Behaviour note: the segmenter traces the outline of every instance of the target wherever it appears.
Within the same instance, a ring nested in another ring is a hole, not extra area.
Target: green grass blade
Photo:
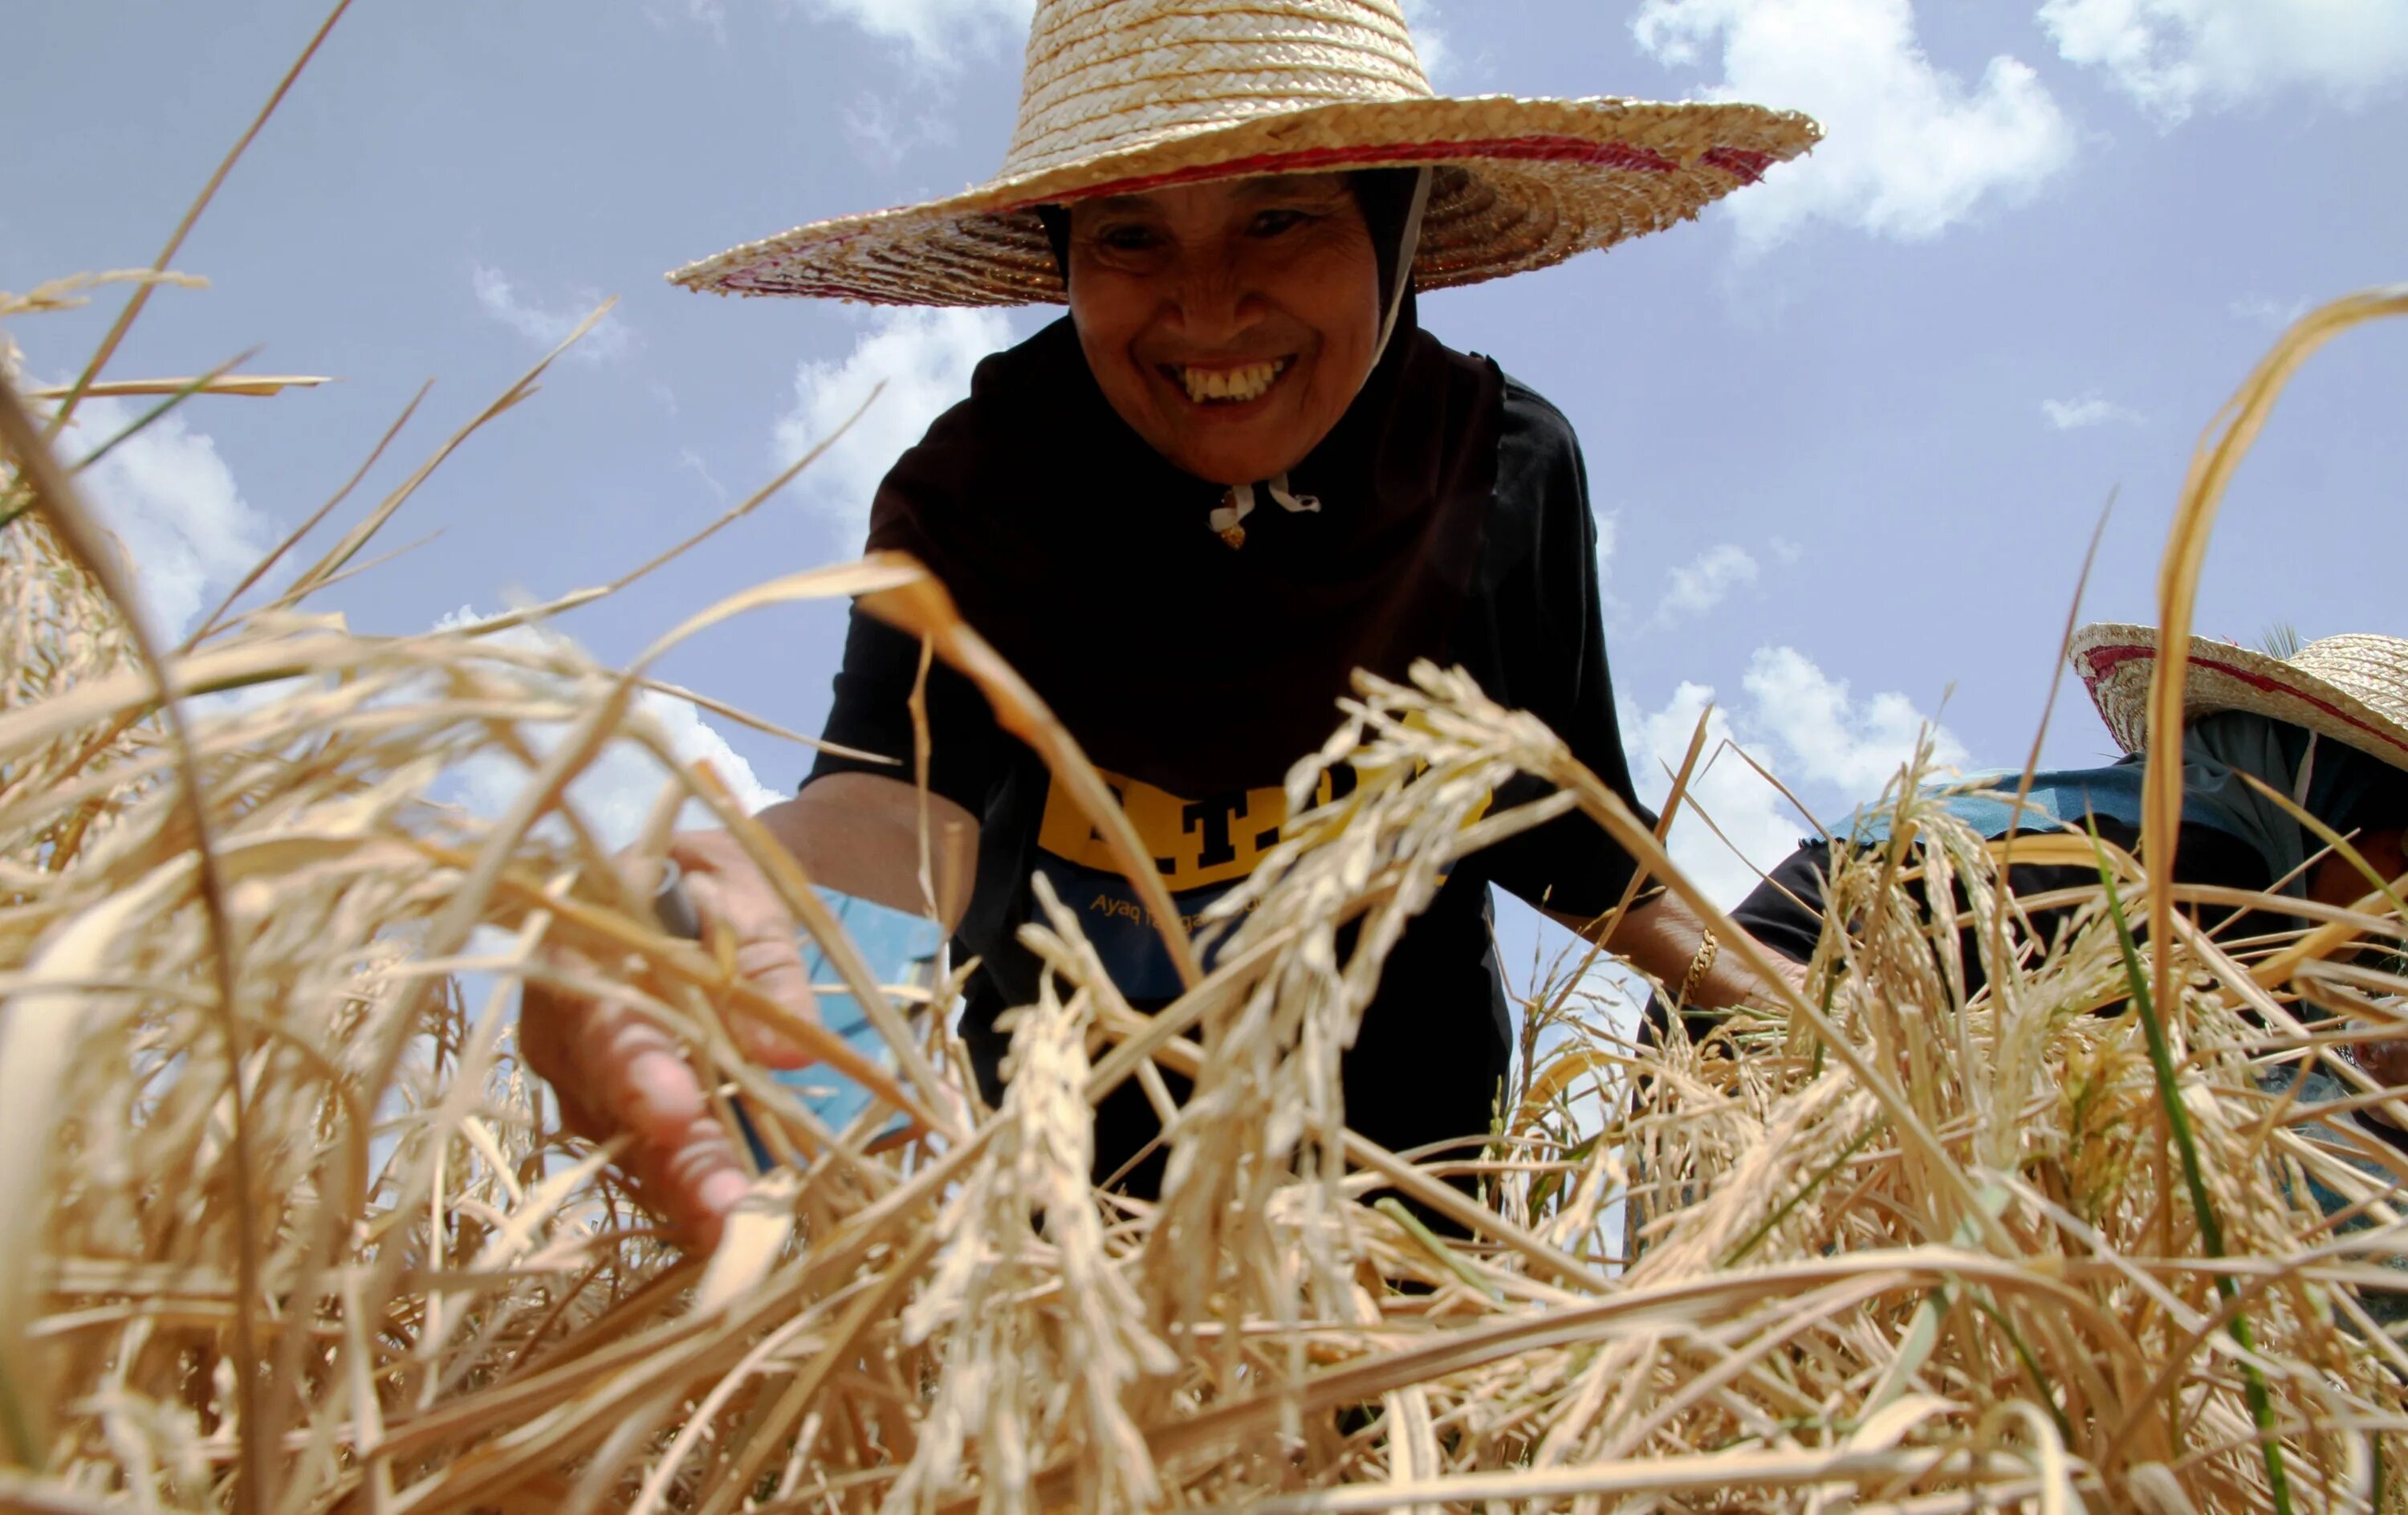
[[[1467,1286],[1492,1300],[1502,1303],[1502,1292],[1473,1270],[1465,1260],[1408,1210],[1401,1202],[1392,1196],[1384,1196],[1377,1201],[1374,1207],[1402,1227],[1412,1237]]]
[[[2099,873],[2124,961],[2134,1011],[2142,1022],[2159,1096],[2178,1155],[2206,1254],[2215,1260],[2226,1256],[2220,1222],[2209,1196],[2187,1108],[2181,1099],[2168,1040],[2157,1011],[2113,873],[2094,827],[2091,835]],[[2236,1313],[2229,1323],[2229,1334],[2243,1351],[2239,1365],[2244,1377],[2245,1395],[2260,1441],[2269,1479],[2269,1492],[2279,1515],[2290,1515],[2292,1508],[2281,1446],[2264,1376],[2256,1364],[2253,1338],[2246,1317]],[[2229,1277],[2218,1276],[2214,1282],[2220,1297],[2229,1304],[2237,1290]]]

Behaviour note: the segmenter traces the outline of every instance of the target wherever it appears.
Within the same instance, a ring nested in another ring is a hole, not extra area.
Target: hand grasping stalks
[[[524,1047],[531,1066],[552,1085],[569,1128],[596,1142],[624,1141],[622,1163],[646,1198],[694,1245],[708,1249],[752,1185],[752,1175],[704,1082],[675,1037],[625,1003],[587,998],[531,983],[523,1008]],[[859,897],[910,909],[916,898],[922,795],[907,785],[868,775],[840,775],[755,817],[811,876]],[[796,1019],[817,1021],[813,997],[798,946],[803,928],[746,852],[723,831],[678,832],[666,848],[701,918],[705,943],[723,952],[725,968]],[[744,1054],[765,1068],[794,1071],[812,1062],[808,1048],[769,1023],[738,1010],[727,1016],[728,1030]],[[975,823],[950,802],[932,797],[942,836],[975,836]],[[947,855],[947,878],[966,878],[973,860],[958,843]],[[962,889],[955,885],[948,924],[960,914]]]

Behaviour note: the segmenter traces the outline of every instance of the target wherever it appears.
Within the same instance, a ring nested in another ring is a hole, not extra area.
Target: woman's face
[[[2346,907],[2354,904],[2372,891],[2372,886],[2359,871],[2338,854],[2328,853],[2309,876],[2308,896],[2321,902]],[[2408,840],[2399,829],[2358,835],[2352,844],[2368,866],[2388,881],[2408,873]]]
[[[1190,473],[1226,485],[1267,479],[1296,466],[1335,426],[1369,375],[1380,325],[1377,263],[1365,218],[1341,176],[1307,174],[1220,181],[1078,203],[1070,215],[1069,306],[1087,362],[1114,410],[1167,459]]]

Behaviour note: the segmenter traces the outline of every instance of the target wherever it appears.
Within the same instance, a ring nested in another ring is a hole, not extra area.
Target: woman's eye
[[[1111,250],[1124,252],[1145,251],[1154,247],[1156,239],[1151,228],[1136,225],[1125,225],[1107,228],[1100,233],[1097,238],[1099,245]]]
[[[1255,237],[1277,237],[1302,224],[1311,218],[1308,213],[1300,210],[1284,209],[1263,211],[1254,218],[1250,230]]]

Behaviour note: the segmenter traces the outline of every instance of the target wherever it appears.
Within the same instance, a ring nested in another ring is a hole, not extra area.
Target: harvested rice
[[[659,766],[657,824],[698,801],[761,858],[860,996],[878,994],[790,861],[635,705],[644,677],[498,633],[561,606],[407,639],[360,636],[312,603],[424,478],[423,468],[265,602],[172,649],[136,635],[122,573],[37,435],[73,397],[0,397],[9,469],[0,476],[0,1508],[278,1511],[1251,1509],[2368,1509],[2401,1508],[2408,1354],[2382,1324],[2401,1287],[2401,1157],[2293,1088],[2313,1072],[2408,1119],[2336,1044],[2401,1034],[2408,983],[2353,949],[2402,943],[2397,883],[2300,941],[2213,941],[2137,859],[2113,855],[2061,937],[2037,940],[1990,847],[1934,803],[1920,762],[1892,787],[1893,841],[1844,862],[1807,989],[1705,1045],[1631,1046],[1572,966],[1532,996],[1526,1056],[1484,1150],[1389,1155],[1345,1131],[1335,1074],[1388,948],[1465,850],[1578,807],[1717,922],[1656,843],[1541,726],[1434,667],[1403,687],[1366,681],[1331,743],[1295,775],[1300,802],[1320,763],[1355,761],[1363,785],[1300,821],[1227,911],[1218,966],[1154,1018],[1122,1002],[1067,910],[1030,935],[1054,974],[1013,1031],[1014,1082],[1002,1110],[964,1109],[897,1014],[894,1103],[921,1118],[921,1139],[872,1153],[886,1110],[833,1133],[735,1051],[725,1017],[769,1011],[709,947],[664,935],[566,796],[586,767],[630,750]],[[516,986],[534,977],[617,994],[673,1031],[796,1160],[767,1176],[716,1256],[686,1256],[634,1207],[601,1152],[564,1133],[512,1046]],[[882,559],[784,578],[702,613],[685,631],[775,600],[857,594],[974,676],[1123,844],[1107,792],[1067,737],[910,562]],[[2204,446],[2169,553],[2163,620],[2177,643],[2220,485],[2299,359],[2344,325],[2408,309],[2398,290],[2329,306],[2293,329]],[[1160,1069],[1192,1077],[1158,1205],[1099,1196],[1088,1184],[1091,1103]],[[441,803],[447,775],[497,760],[527,772],[521,799],[498,818]],[[1492,815],[1486,798],[1516,772],[1555,780],[1554,799]],[[1963,916],[1928,919],[1909,892],[1916,879],[1962,886]],[[121,393],[257,393],[213,375]],[[1376,1190],[1400,1192],[1466,1234],[1448,1239]],[[74,295],[59,284],[0,310],[30,315]]]

